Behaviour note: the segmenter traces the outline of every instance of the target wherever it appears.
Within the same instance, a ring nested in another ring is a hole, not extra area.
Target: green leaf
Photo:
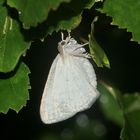
[[[124,128],[122,130],[121,135],[121,139],[124,140],[139,140],[140,138],[140,94],[138,93],[134,93],[136,94],[129,94],[129,95],[127,94],[123,96],[123,100],[122,101],[124,102],[122,102],[124,114],[125,119]]]
[[[17,64],[20,57],[29,47],[30,43],[25,42],[25,41],[20,31],[20,28],[17,22],[8,16],[7,12],[5,8],[0,8],[1,17],[0,28],[1,26],[0,35],[0,72],[8,72],[14,69],[16,65]]]
[[[94,24],[97,19],[98,18],[95,18],[92,23],[91,26],[91,34],[89,36],[89,43],[90,53],[93,59],[97,65],[99,67],[103,67],[104,66],[110,68],[110,64],[108,59],[107,56],[104,51],[99,45],[96,40],[94,36]]]
[[[54,11],[50,11],[50,12],[46,21],[40,24],[35,28],[36,27],[32,27],[31,30],[27,31],[27,35],[31,34],[31,38],[39,38],[43,39],[45,36],[50,35],[55,31],[58,32],[60,30],[66,30],[70,31],[75,28],[80,24],[82,17],[82,13],[84,9],[89,9],[94,5],[95,1],[96,0],[75,0],[77,1],[73,0],[69,3],[62,3],[57,10]]]
[[[98,84],[98,88],[101,94],[100,98],[99,102],[100,100],[100,106],[103,112],[106,117],[107,118],[112,121],[116,123],[117,125],[122,126],[124,121],[123,114],[123,112],[120,107],[117,100],[116,94],[120,94],[118,90],[103,82],[101,82]]]
[[[26,102],[29,98],[28,92],[29,86],[29,76],[28,78],[29,71],[28,67],[23,63],[21,63],[17,70],[15,72],[12,76],[7,78],[5,77],[4,79],[0,79],[0,108],[0,112],[5,113],[7,113],[9,109],[12,109],[16,111],[17,112],[24,106],[26,105]]]
[[[140,114],[140,95],[139,93],[127,94],[122,95],[122,93],[117,89],[103,82],[100,82],[98,88],[101,94],[100,101],[100,106],[103,111],[103,112],[107,118],[113,121],[121,126],[123,126],[121,133],[121,139],[124,140],[139,140],[140,138],[140,120],[139,122]]]
[[[0,2],[0,6],[4,4],[5,0],[1,0]]]
[[[78,26],[80,24],[82,17],[81,15],[84,9],[89,9],[94,5],[95,1],[96,0],[84,0],[86,1],[80,0],[73,0],[69,3],[67,3],[61,4],[61,5],[57,10],[50,13],[46,23],[47,23],[46,28],[47,28],[46,35],[50,34],[54,31],[65,30],[71,30]]]
[[[71,0],[35,0],[37,1],[31,0],[7,0],[8,5],[15,8],[19,11],[20,18],[23,23],[25,27],[34,26],[35,26],[39,23],[45,20],[47,17],[51,9],[56,10],[61,3],[64,2],[68,2]]]
[[[132,32],[132,38],[134,41],[138,41],[140,44],[140,32],[139,28],[140,24],[140,15],[139,13],[140,1],[138,0],[133,1],[135,0],[105,0],[104,2],[103,9],[101,10],[104,14],[105,13],[113,18],[113,20],[112,24],[117,25],[121,28],[127,28],[127,31]]]

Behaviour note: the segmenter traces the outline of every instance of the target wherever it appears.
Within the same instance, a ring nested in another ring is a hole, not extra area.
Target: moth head
[[[65,40],[64,37],[64,35],[61,31],[61,40],[58,44],[58,49],[59,53],[63,56],[64,54],[64,50],[65,44],[66,46],[69,41],[70,37],[70,34],[69,37],[68,36]]]
[[[58,44],[58,50],[61,55],[64,55],[64,53],[67,54],[71,53],[76,47],[78,45],[77,41],[73,38],[72,39],[70,33],[68,33],[68,37],[67,35],[66,39],[64,39],[64,35],[65,34],[61,33],[61,39],[62,39]]]
[[[64,49],[68,42],[67,40],[63,40],[59,42],[58,45],[58,50],[61,55],[65,54],[64,53]]]

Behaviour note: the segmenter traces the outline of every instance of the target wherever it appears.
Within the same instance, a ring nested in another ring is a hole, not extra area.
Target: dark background
[[[32,140],[55,140],[60,139],[65,140],[83,140],[87,139],[104,140],[119,140],[119,136],[121,128],[105,118],[103,114],[100,109],[98,100],[89,110],[79,113],[73,117],[65,121],[56,124],[50,125],[46,125],[41,122],[39,114],[39,110],[40,102],[43,90],[48,74],[51,64],[58,52],[57,49],[57,44],[61,39],[60,32],[56,33],[54,32],[52,35],[47,37],[44,42],[36,39],[33,43],[25,58],[22,58],[31,70],[30,79],[32,89],[30,91],[30,99],[27,103],[27,106],[22,109],[18,114],[15,111],[9,110],[8,115],[0,114],[0,128],[1,140],[7,140],[12,139],[17,140],[21,139]],[[111,69],[105,68],[97,68],[95,64],[94,65],[98,80],[108,81],[112,83],[118,87],[123,93],[132,93],[136,91],[140,91],[140,73],[139,75],[140,68],[139,64],[140,58],[140,46],[135,42],[129,42],[133,34],[126,32],[125,28],[124,30],[120,29],[116,26],[110,26],[112,19],[103,14],[99,14],[99,13],[92,10],[86,10],[83,14],[83,18],[81,23],[76,29],[72,31],[72,36],[80,42],[80,38],[88,39],[88,35],[90,32],[90,26],[93,19],[95,15],[99,15],[99,19],[97,23],[95,23],[95,37],[100,45],[106,53],[109,59],[111,65]],[[80,120],[83,126],[80,126],[76,121]]]

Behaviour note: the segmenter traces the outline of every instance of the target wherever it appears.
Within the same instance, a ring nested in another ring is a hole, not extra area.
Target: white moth
[[[76,40],[72,38],[71,37],[69,33],[69,35],[65,40],[63,37],[63,33],[62,35],[62,39],[63,40],[58,43],[58,49],[59,53],[54,60],[50,70],[46,84],[44,90],[41,102],[40,111],[41,118],[44,123],[49,124],[54,123],[65,120],[71,117],[77,113],[78,112],[82,111],[91,107],[91,106],[95,101],[99,95],[99,94],[96,88],[97,83],[96,80],[96,76],[93,68],[91,64],[88,60],[89,56],[86,52],[86,50],[82,47],[84,46],[88,44],[89,43],[82,44],[78,44]]]

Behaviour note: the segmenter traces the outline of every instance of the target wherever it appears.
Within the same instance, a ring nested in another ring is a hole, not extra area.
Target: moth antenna
[[[64,35],[62,31],[61,33],[61,39],[63,42],[64,39]]]
[[[68,36],[69,40],[71,37],[70,33],[72,32],[68,31]]]
[[[71,38],[70,31],[68,31],[68,35],[65,40],[67,43]]]

